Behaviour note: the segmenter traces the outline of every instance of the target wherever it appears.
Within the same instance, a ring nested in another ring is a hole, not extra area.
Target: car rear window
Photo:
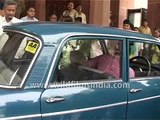
[[[0,40],[0,85],[9,86],[20,86],[26,76],[26,75],[29,71],[29,69],[34,58],[34,57],[37,53],[40,47],[40,42],[37,40],[27,36],[20,34],[12,32],[8,32],[1,35]]]

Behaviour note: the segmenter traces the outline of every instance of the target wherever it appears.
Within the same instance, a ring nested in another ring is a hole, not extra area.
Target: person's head
[[[61,21],[64,22],[73,22],[73,19],[69,16],[62,16]]]
[[[70,54],[70,60],[71,64],[75,64],[80,65],[84,64],[86,62],[86,58],[82,52],[78,51],[71,51]]]
[[[69,11],[73,10],[74,6],[74,3],[73,2],[69,2],[67,6],[67,8]]]
[[[3,7],[6,20],[8,21],[13,20],[11,19],[15,16],[17,5],[17,3],[13,0],[6,0],[4,4],[4,7]]]
[[[82,23],[82,17],[76,17],[75,19],[75,23]]]
[[[146,19],[145,18],[142,22],[142,26],[147,27],[148,25],[148,23]]]
[[[139,28],[138,27],[134,27],[133,31],[138,32],[139,32]]]
[[[130,30],[131,30],[131,24],[130,20],[126,19],[123,21],[123,29]]]
[[[115,40],[113,40],[115,41],[111,40],[107,42],[107,46],[108,52],[109,54],[113,55],[117,54],[115,53],[117,48],[118,50],[119,48],[119,41]]]
[[[77,10],[78,13],[81,13],[82,11],[82,6],[80,5],[78,5],[76,10]]]
[[[35,8],[33,7],[29,7],[27,11],[27,16],[30,17],[34,17],[35,15]]]
[[[49,20],[52,22],[56,22],[57,20],[57,15],[55,14],[51,14]]]
[[[157,29],[154,29],[154,35],[153,33],[154,37],[159,38],[160,37],[160,33],[159,29],[155,28]]]

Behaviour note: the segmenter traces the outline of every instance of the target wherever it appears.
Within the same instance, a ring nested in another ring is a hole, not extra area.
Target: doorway
[[[146,19],[147,19],[147,9],[143,8],[139,9],[128,9],[128,18],[135,27],[140,27],[143,20]]]

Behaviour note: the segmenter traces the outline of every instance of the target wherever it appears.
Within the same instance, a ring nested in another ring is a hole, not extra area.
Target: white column
[[[95,24],[100,25],[109,26],[109,22],[110,10],[110,0],[91,0],[90,3],[90,12],[89,23],[91,24]]]

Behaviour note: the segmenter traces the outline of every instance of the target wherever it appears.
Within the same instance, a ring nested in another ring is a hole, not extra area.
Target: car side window
[[[129,59],[130,66],[135,72],[135,77],[153,77],[160,76],[160,45],[152,43],[148,43],[136,42],[130,41],[129,46],[129,53],[130,61]]]
[[[57,81],[59,82],[64,81],[68,82],[69,81],[79,81],[98,80],[105,80],[120,79],[122,71],[121,67],[122,49],[119,48],[122,48],[122,41],[116,40],[94,39],[96,40],[84,39],[86,40],[71,40],[66,43],[63,47],[59,61],[58,68],[58,73]]]
[[[0,55],[0,85],[11,86],[19,86],[21,83],[32,61],[39,48],[40,42],[32,38],[24,36],[24,35],[16,33],[10,32],[9,32],[7,33],[1,37],[0,42],[1,46]]]

